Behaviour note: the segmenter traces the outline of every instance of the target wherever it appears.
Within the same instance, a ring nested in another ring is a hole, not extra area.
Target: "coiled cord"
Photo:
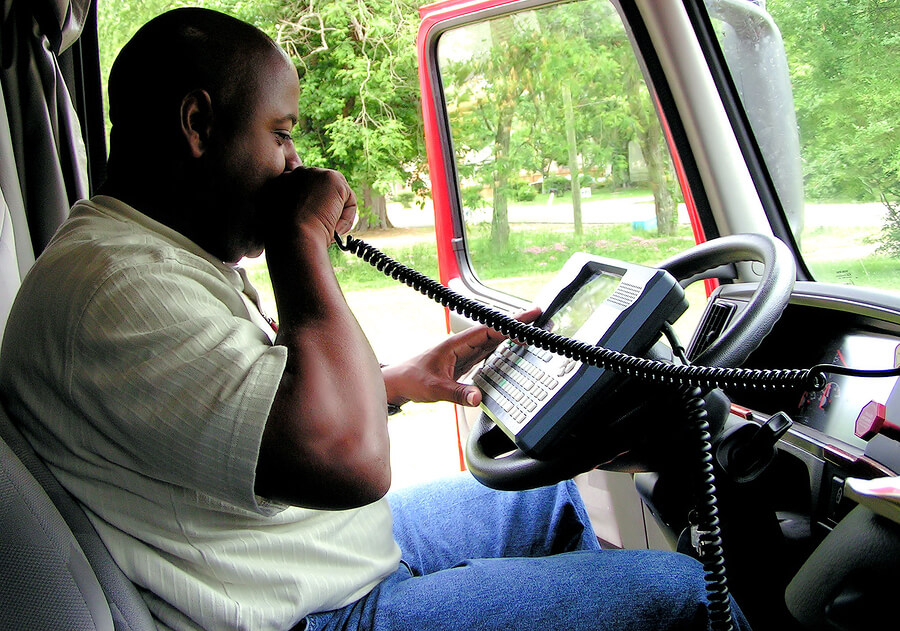
[[[682,391],[689,426],[695,434],[694,438],[699,446],[700,466],[698,485],[698,498],[695,510],[697,523],[693,526],[697,529],[698,536],[696,548],[699,554],[699,559],[703,565],[709,603],[708,610],[712,629],[719,631],[732,631],[734,627],[725,567],[724,551],[717,505],[715,476],[714,472],[710,428],[706,406],[701,389],[695,386],[685,386]]]
[[[386,275],[412,288],[442,305],[451,309],[467,318],[487,326],[511,338],[587,364],[651,382],[674,385],[694,385],[705,389],[722,388],[744,388],[765,389],[784,388],[821,389],[826,383],[823,368],[765,370],[672,364],[633,356],[565,337],[519,321],[472,299],[463,296],[434,280],[396,261],[370,244],[348,235],[344,243],[336,233],[335,240],[340,249],[354,254]]]
[[[699,497],[696,507],[699,557],[703,565],[709,603],[708,609],[712,628],[718,631],[732,631],[734,627],[726,576],[723,545],[719,523],[710,431],[702,388],[737,386],[762,388],[777,387],[795,387],[820,382],[824,386],[824,374],[805,370],[754,370],[669,364],[632,356],[564,337],[514,319],[474,300],[464,297],[425,275],[398,262],[371,245],[348,235],[344,243],[336,233],[334,239],[341,250],[351,252],[383,273],[464,316],[498,331],[511,338],[587,364],[656,383],[681,386],[685,409],[699,445],[700,464]]]

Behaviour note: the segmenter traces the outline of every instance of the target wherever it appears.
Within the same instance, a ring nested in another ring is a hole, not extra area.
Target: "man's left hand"
[[[409,401],[420,402],[447,401],[469,407],[479,406],[481,399],[481,392],[475,385],[458,383],[459,378],[488,356],[506,337],[502,334],[479,324],[449,337],[431,349],[402,363],[383,367],[383,372],[388,402],[399,406]],[[540,313],[540,308],[533,308],[515,317],[522,322],[532,322]]]

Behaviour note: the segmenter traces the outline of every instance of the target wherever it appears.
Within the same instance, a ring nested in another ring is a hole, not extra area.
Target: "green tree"
[[[894,258],[900,258],[900,200],[900,183],[894,189],[890,189],[882,194],[882,202],[886,209],[884,224],[882,228],[880,242],[878,250],[880,252]]]
[[[361,198],[361,218],[356,230],[391,227],[386,212],[385,193],[398,184],[405,184],[420,192],[424,190],[422,175],[425,163],[415,45],[418,24],[417,3],[413,0],[293,0],[282,9],[277,38],[296,60],[301,84],[300,119],[295,136],[295,144],[305,164],[333,168],[342,171]]]
[[[98,18],[98,33],[100,48],[101,77],[104,93],[104,103],[107,104],[106,91],[109,71],[120,50],[141,26],[158,15],[174,8],[196,6],[212,9],[234,16],[256,26],[271,36],[276,36],[278,12],[283,4],[282,0],[255,0],[251,2],[231,0],[97,0]]]
[[[491,243],[498,249],[505,249],[509,240],[508,200],[521,164],[534,164],[536,155],[530,147],[514,140],[514,126],[522,128],[522,111],[535,111],[525,95],[533,92],[534,70],[538,63],[534,38],[528,26],[504,17],[488,21],[484,36],[489,45],[478,47],[462,58],[445,57],[440,60],[455,147],[461,166],[461,176],[474,176],[492,191]],[[445,35],[449,42],[442,42],[439,54],[449,52],[454,56],[466,50],[466,42],[451,43],[454,35]],[[468,28],[462,33],[473,33]]]
[[[769,0],[767,7],[784,35],[786,51],[792,71],[791,76],[805,166],[805,187],[807,196],[814,199],[843,199],[869,202],[890,193],[900,179],[900,144],[896,141],[900,128],[900,87],[895,80],[897,60],[900,56],[900,33],[895,29],[900,20],[900,2],[888,0],[816,0],[800,3],[787,0]]]
[[[900,144],[897,139],[900,128],[900,85],[896,81],[896,61],[900,55],[900,2],[893,0],[816,0],[800,3],[783,0],[769,0],[767,8],[782,31],[790,68],[804,164],[805,195],[811,199],[863,201],[880,200],[886,208],[885,223],[882,230],[880,252],[900,257],[900,222],[897,215],[900,193]]]
[[[608,71],[611,63],[604,44],[609,34],[609,15],[598,14],[596,4],[581,1],[555,10],[537,12],[542,34],[540,58],[542,62],[539,82],[536,88],[552,106],[543,109],[536,128],[550,131],[557,140],[557,147],[549,146],[555,160],[567,166],[570,173],[574,234],[583,235],[581,199],[581,174],[585,166],[583,148],[592,144],[590,123],[597,119],[598,110],[592,105],[598,89],[610,78]],[[556,33],[568,34],[572,36],[555,37]]]
[[[555,161],[568,166],[572,181],[572,198],[575,234],[581,234],[580,180],[583,173],[612,171],[617,156],[627,155],[627,143],[636,138],[643,148],[648,145],[648,130],[659,132],[659,126],[632,49],[616,12],[610,5],[594,2],[578,2],[538,13],[544,33],[561,33],[565,36],[543,38],[541,82],[536,87],[549,105],[543,109],[540,123],[534,126],[557,140],[554,148],[552,141],[545,143]],[[674,198],[665,190],[655,191],[658,215],[661,208],[674,215]],[[666,180],[667,163],[661,159],[652,163],[652,180]],[[660,231],[669,225],[660,219]]]
[[[415,41],[418,24],[416,0],[263,0],[100,0],[98,7],[104,87],[112,63],[119,50],[142,24],[164,11],[181,6],[201,6],[233,15],[264,30],[291,53],[299,70],[302,91],[299,105],[301,120],[294,137],[299,152],[306,165],[334,168],[343,172],[361,198],[361,218],[357,230],[373,227],[389,227],[384,193],[397,184],[407,184],[420,193],[425,189],[422,173],[425,163],[418,90]]]
[[[627,143],[634,138],[641,145],[650,169],[650,185],[655,197],[659,233],[671,234],[676,224],[677,186],[653,106],[632,49],[615,9],[606,3],[585,1],[569,3],[492,19],[487,28],[467,27],[447,34],[441,66],[460,174],[476,178],[492,189],[493,201],[491,239],[494,246],[505,249],[509,233],[507,204],[509,184],[521,169],[543,173],[546,182],[551,180],[549,169],[552,164],[565,165],[570,172],[575,233],[581,233],[580,179],[583,173],[612,171],[615,163],[627,154]]]
[[[647,87],[635,63],[626,70],[623,87],[628,97],[626,101],[635,138],[641,148],[647,167],[647,183],[654,197],[655,216],[657,221],[657,233],[661,236],[670,236],[675,234],[677,227],[677,203],[679,195],[679,189],[674,177],[674,168],[662,132],[656,111],[651,102]]]

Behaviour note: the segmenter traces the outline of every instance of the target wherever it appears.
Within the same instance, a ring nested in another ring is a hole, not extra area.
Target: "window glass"
[[[607,0],[584,0],[515,13],[449,30],[438,41],[438,61],[445,94],[463,210],[467,253],[476,276],[487,286],[530,299],[576,250],[651,265],[695,244],[654,104],[620,17]]]
[[[896,80],[900,48],[900,3],[881,0],[832,0],[792,1],[706,0],[724,54],[805,262],[817,280],[900,291],[900,146],[900,84]]]

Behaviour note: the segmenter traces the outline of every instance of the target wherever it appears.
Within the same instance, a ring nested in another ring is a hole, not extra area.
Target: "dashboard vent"
[[[734,303],[723,301],[717,301],[712,304],[703,321],[690,352],[691,361],[705,351],[721,334],[725,330],[737,308]]]

